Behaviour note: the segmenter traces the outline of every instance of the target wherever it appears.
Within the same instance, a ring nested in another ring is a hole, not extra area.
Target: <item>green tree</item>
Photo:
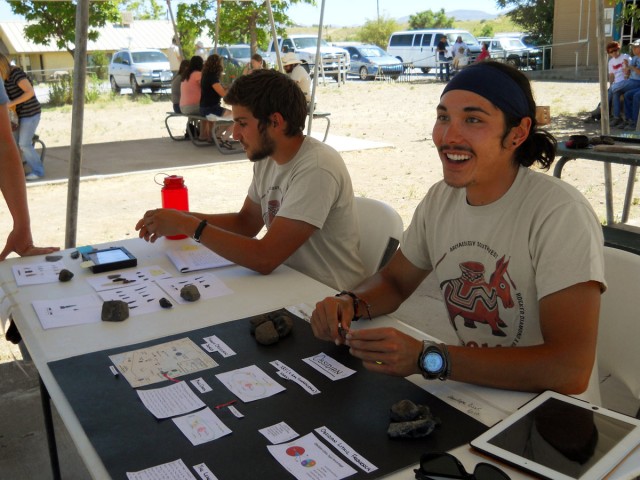
[[[191,4],[179,4],[176,23],[186,59],[193,54],[195,39],[203,33],[213,38],[215,34],[216,14],[220,15],[218,44],[250,43],[253,53],[260,47],[266,49],[270,35],[270,24],[265,2],[221,2],[220,12],[217,12],[217,2],[209,0],[197,0]],[[271,3],[274,20],[278,34],[283,36],[286,32],[285,28],[294,25],[287,14],[287,10],[291,4],[304,3],[315,5],[315,0],[290,0]]]
[[[417,14],[409,16],[409,25],[411,29],[443,28],[452,28],[454,24],[455,18],[446,16],[444,9],[441,9],[435,13],[431,10],[428,10],[416,13]]]
[[[521,27],[525,31],[530,33],[542,44],[552,44],[554,9],[554,0],[496,0],[496,4],[501,8],[511,7],[515,7],[506,14],[512,21]]]
[[[120,11],[132,11],[136,20],[158,20],[164,18],[166,11],[163,5],[162,5],[156,0],[122,0],[119,6]]]
[[[48,45],[53,41],[59,49],[67,50],[73,57],[75,40],[76,3],[68,1],[49,1],[24,0],[8,2],[14,14],[23,16],[29,23],[24,29],[24,33],[27,38],[37,44]],[[102,27],[108,22],[116,22],[120,17],[116,5],[112,2],[89,2],[89,22],[88,39],[95,41],[100,33],[94,28]]]
[[[360,29],[357,35],[360,41],[377,45],[386,50],[388,40],[391,34],[392,33],[400,29],[399,25],[395,20],[385,16],[375,20],[371,20],[367,19],[363,26]]]
[[[494,35],[494,30],[493,25],[489,24],[490,23],[483,22],[480,29],[475,36],[480,37],[493,37]]]

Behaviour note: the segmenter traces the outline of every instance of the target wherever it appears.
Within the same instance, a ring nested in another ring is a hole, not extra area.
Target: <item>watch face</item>
[[[424,368],[427,372],[432,373],[438,373],[442,370],[444,363],[443,357],[439,351],[430,351],[425,355],[423,363]]]

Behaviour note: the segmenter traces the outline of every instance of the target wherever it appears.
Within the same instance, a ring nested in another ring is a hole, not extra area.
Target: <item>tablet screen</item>
[[[129,260],[130,258],[123,250],[119,249],[111,249],[109,250],[104,250],[96,252],[95,255],[97,261],[94,262],[97,264],[103,264],[112,263]]]
[[[579,478],[624,440],[637,426],[632,423],[626,422],[623,417],[616,418],[585,403],[586,408],[555,398],[548,398],[537,407],[487,440],[488,444],[498,447],[520,458],[531,461],[572,478]]]

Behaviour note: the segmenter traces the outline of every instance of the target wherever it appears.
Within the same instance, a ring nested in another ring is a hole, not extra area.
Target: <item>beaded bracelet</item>
[[[347,295],[351,297],[353,304],[354,315],[351,322],[356,321],[362,318],[362,315],[357,315],[359,307],[361,304],[365,307],[367,314],[367,319],[371,320],[370,308],[369,304],[358,297],[357,295],[350,291],[344,290],[337,294],[336,293],[336,297]]]

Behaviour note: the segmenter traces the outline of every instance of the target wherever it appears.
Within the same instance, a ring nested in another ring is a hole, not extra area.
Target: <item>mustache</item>
[[[458,145],[445,144],[438,147],[438,151],[441,153],[445,153],[448,151],[458,151],[458,152],[462,151],[467,152],[472,154],[474,153],[472,149],[468,146]]]

